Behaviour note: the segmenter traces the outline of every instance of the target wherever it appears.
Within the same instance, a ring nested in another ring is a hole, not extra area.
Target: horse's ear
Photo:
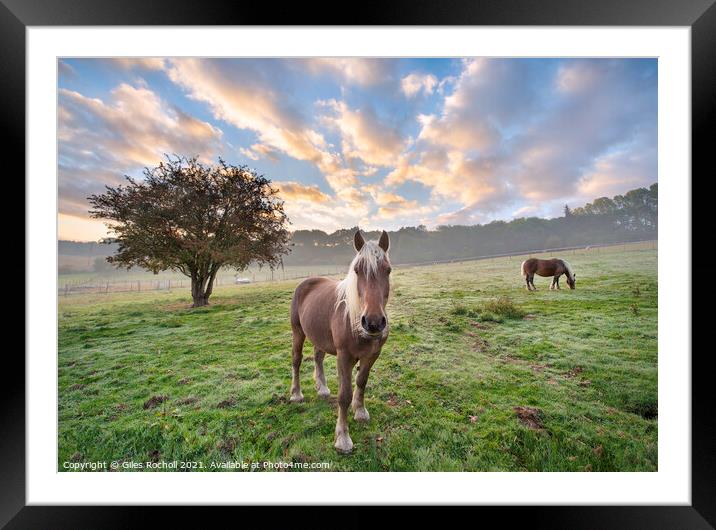
[[[366,242],[358,229],[354,235],[354,247],[357,252],[359,252]]]
[[[385,252],[387,252],[389,248],[389,237],[387,232],[383,230],[378,243],[378,244],[381,249]]]

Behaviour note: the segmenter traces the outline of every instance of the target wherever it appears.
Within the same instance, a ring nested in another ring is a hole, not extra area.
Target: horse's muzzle
[[[387,318],[383,315],[363,315],[361,318],[361,326],[368,334],[375,335],[381,334],[386,327],[387,323]]]

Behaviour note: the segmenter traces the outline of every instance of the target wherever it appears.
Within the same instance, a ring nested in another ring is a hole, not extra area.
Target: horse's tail
[[[526,260],[521,263],[521,273],[523,278],[527,278],[527,274],[525,269],[525,265],[527,260]]]

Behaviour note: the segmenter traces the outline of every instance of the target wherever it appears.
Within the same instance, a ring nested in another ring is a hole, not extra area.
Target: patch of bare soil
[[[472,321],[474,322],[471,322],[471,326],[477,329],[488,329],[489,326],[485,324],[476,321]]]
[[[215,406],[218,408],[230,408],[236,405],[236,401],[235,398],[231,397],[226,399],[222,401]]]
[[[523,317],[523,320],[535,320],[536,318],[536,316],[532,314],[528,314]]]
[[[179,385],[185,385],[189,383],[190,381],[190,379],[185,377],[185,378],[180,379],[177,383]]]
[[[575,366],[567,372],[565,373],[565,377],[569,378],[573,378],[576,377],[583,372],[583,368],[579,366]]]
[[[149,453],[149,458],[151,462],[155,463],[159,462],[161,458],[161,454],[159,450],[155,450]]]
[[[144,410],[154,408],[160,404],[168,400],[168,396],[162,395],[157,396],[153,396],[146,401],[143,406]]]
[[[120,403],[113,406],[115,412],[111,414],[108,418],[110,421],[114,421],[119,418],[120,413],[129,409],[128,405],[124,403]]]
[[[387,404],[392,407],[398,406],[400,402],[396,394],[391,392],[388,396]]]
[[[531,369],[535,372],[541,372],[550,366],[547,364],[542,364],[534,363],[529,365]]]
[[[515,406],[514,410],[521,423],[522,423],[531,429],[540,431],[544,429],[544,425],[542,419],[542,412],[540,409],[532,407]]]
[[[475,333],[467,331],[467,334],[474,340],[473,345],[473,349],[477,351],[482,352],[489,348],[489,343],[479,335]]]
[[[176,401],[177,406],[178,405],[191,405],[196,403],[200,400],[197,397],[193,396],[187,396],[189,397],[182,398]]]
[[[581,387],[587,387],[591,386],[591,381],[583,378],[580,374],[584,373],[583,372],[583,368],[579,366],[576,366],[571,369],[563,374],[563,377],[567,379],[573,379],[578,378],[579,380],[577,384]]]

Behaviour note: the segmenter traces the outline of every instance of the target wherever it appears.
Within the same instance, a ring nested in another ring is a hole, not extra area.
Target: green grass
[[[521,257],[412,268],[395,268],[389,312],[391,335],[372,371],[365,400],[372,419],[368,425],[349,422],[355,453],[345,457],[334,452],[335,400],[319,401],[312,383],[312,347],[306,343],[302,382],[306,403],[289,405],[291,335],[288,319],[290,298],[297,281],[217,289],[208,308],[189,309],[189,293],[182,291],[73,296],[59,299],[59,470],[65,461],[201,461],[208,470],[211,462],[329,462],[333,471],[655,471],[657,467],[657,250],[635,245],[616,249],[602,249],[565,254],[577,273],[577,290],[549,291],[549,278],[536,278],[537,292],[525,291],[519,272]],[[531,428],[521,422],[514,407],[533,407],[542,428]],[[333,396],[336,390],[335,358],[326,356],[326,376]]]

